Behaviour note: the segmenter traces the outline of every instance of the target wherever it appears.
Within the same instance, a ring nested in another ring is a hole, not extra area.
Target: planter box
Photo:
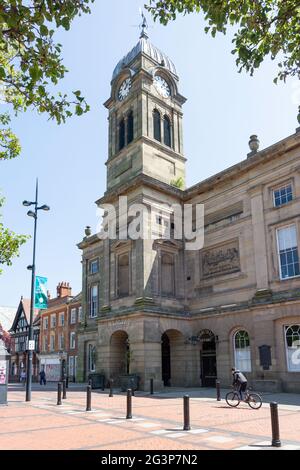
[[[88,380],[91,380],[91,383],[92,389],[104,389],[105,383],[105,376],[97,373],[92,373],[88,375]]]
[[[127,374],[129,375],[125,375],[119,376],[119,378],[120,386],[122,391],[126,391],[129,389],[138,390],[139,382],[139,376],[138,376],[135,374]]]

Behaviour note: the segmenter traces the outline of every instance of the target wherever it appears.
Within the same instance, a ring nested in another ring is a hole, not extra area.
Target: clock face
[[[156,74],[154,83],[157,90],[164,98],[166,98],[170,97],[171,93],[171,90],[169,85],[165,79],[158,75],[157,76]]]
[[[124,80],[120,87],[118,95],[120,101],[123,101],[128,95],[132,86],[132,83],[130,78],[128,78]]]

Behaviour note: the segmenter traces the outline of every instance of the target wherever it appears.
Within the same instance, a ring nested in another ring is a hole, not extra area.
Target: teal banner
[[[47,309],[48,307],[47,285],[47,283],[48,279],[44,277],[36,276],[35,283],[35,300],[34,304],[35,308],[42,309]]]

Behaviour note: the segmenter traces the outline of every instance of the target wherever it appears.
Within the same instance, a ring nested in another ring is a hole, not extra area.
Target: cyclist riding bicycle
[[[240,399],[243,400],[244,400],[243,395],[244,391],[245,393],[247,389],[247,383],[248,383],[247,379],[244,374],[237,369],[236,368],[232,368],[233,381],[233,385],[239,393],[240,395]],[[246,392],[245,394],[245,398],[247,396]]]

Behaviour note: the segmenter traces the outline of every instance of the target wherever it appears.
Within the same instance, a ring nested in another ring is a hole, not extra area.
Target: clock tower
[[[113,73],[111,84],[111,95],[105,104],[109,112],[109,148],[107,164],[107,192],[113,191],[137,176],[143,174],[170,185],[180,178],[185,183],[185,159],[183,154],[182,107],[186,100],[179,92],[178,87],[179,79],[174,65],[167,55],[162,52],[150,42],[146,30],[146,24],[144,21],[139,41],[135,46],[117,65]]]

